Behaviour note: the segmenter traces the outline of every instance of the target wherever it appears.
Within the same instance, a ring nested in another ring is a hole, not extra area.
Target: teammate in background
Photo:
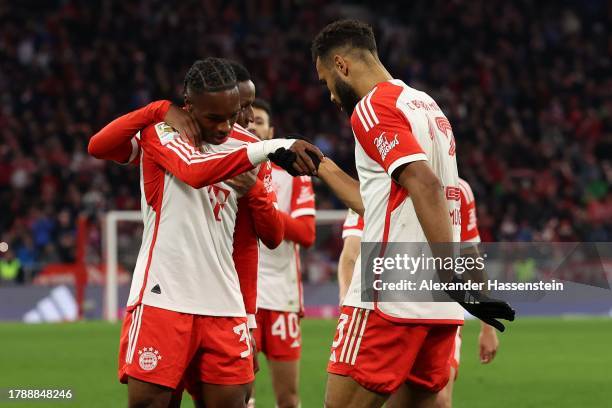
[[[359,190],[340,191],[351,184],[326,176],[326,159],[321,162],[318,173],[335,192],[353,197],[350,201],[362,200],[365,211],[364,240],[371,242],[412,242],[447,243],[458,242],[460,237],[459,213],[458,182],[454,140],[449,122],[432,97],[393,78],[379,60],[373,33],[369,25],[353,20],[344,20],[327,25],[313,40],[312,51],[319,79],[330,91],[332,101],[351,117],[351,125],[356,141],[356,164],[360,179]],[[452,353],[458,326],[463,323],[463,312],[456,302],[367,302],[362,299],[360,268],[358,259],[344,303],[331,352],[325,404],[329,407],[379,407],[404,383],[410,394],[410,406],[434,406],[437,394],[449,380],[448,361]],[[484,320],[499,318],[514,319],[514,312],[504,303],[468,305],[457,297],[457,301]]]
[[[342,229],[342,237],[344,244],[339,258],[338,267],[339,300],[339,304],[342,305],[347,292],[350,285],[357,258],[358,259],[360,252],[361,239],[363,234],[363,227],[364,223],[362,217],[352,209],[348,209],[347,214]]]
[[[121,335],[119,376],[122,382],[128,382],[129,406],[169,406],[173,393],[189,365],[196,370],[201,382],[206,407],[243,406],[253,374],[252,359],[244,305],[231,255],[233,226],[237,209],[237,194],[230,194],[221,181],[254,168],[280,147],[289,148],[303,159],[295,167],[296,172],[315,172],[316,168],[306,151],[321,157],[319,150],[303,141],[268,141],[245,144],[233,150],[221,149],[217,146],[227,140],[240,109],[240,101],[234,73],[226,62],[212,57],[194,64],[185,78],[185,104],[187,112],[171,107],[169,102],[160,102],[119,118],[93,137],[89,146],[90,153],[96,157],[126,162],[132,160],[135,149],[140,152],[142,204],[145,227]],[[203,153],[181,140],[178,133],[164,122],[145,127],[140,134],[140,151],[132,136],[150,119],[171,118],[182,132],[201,136]]]
[[[361,238],[363,231],[363,220],[357,213],[349,209],[343,227],[342,235],[344,243],[338,267],[338,279],[340,287],[340,300],[344,298],[350,282],[354,265],[360,251]],[[477,223],[475,199],[471,188],[467,182],[460,177],[459,181],[461,204],[461,243],[471,243],[477,246],[480,240]],[[454,352],[450,361],[450,378],[448,384],[437,394],[436,407],[452,407],[452,399],[453,385],[457,377],[460,358],[460,351],[462,343],[460,330],[456,334]],[[495,331],[493,327],[481,322],[481,330],[479,336],[479,356],[482,364],[488,364],[493,360],[496,354],[499,342]],[[409,405],[409,395],[403,385],[397,392],[390,397],[386,404],[387,408],[401,408]]]
[[[235,123],[246,129],[253,120],[253,102],[255,101],[256,93],[256,88],[249,72],[243,65],[235,61],[230,60],[228,61],[236,76],[240,98],[240,104],[241,110]]]
[[[282,212],[278,210],[278,205],[276,195],[272,188],[272,164],[268,161],[261,165],[257,176],[261,182],[273,206],[266,211],[260,211],[261,200],[254,200],[252,194],[238,199],[237,227],[234,236],[234,248],[233,257],[239,276],[247,313],[249,329],[252,331],[256,326],[258,266],[260,255],[258,237],[267,248],[276,248],[284,238],[285,221]],[[253,120],[253,109],[252,105],[255,99],[256,89],[249,72],[244,66],[235,61],[228,61],[236,76],[240,98],[240,112],[233,130],[235,134],[241,135],[251,142],[259,140],[246,129]],[[227,182],[235,188],[246,188],[252,181],[252,173],[245,173]],[[257,357],[255,353],[255,369],[258,370]],[[254,350],[257,344],[253,336]]]
[[[299,362],[301,350],[300,318],[303,310],[299,247],[310,247],[315,241],[315,199],[310,176],[293,177],[278,166],[273,165],[271,183],[278,199],[278,204],[284,218],[284,240],[277,249],[260,248],[259,275],[257,301],[257,326],[254,333],[259,349],[267,356],[277,407],[282,408],[299,407]],[[271,124],[271,111],[269,105],[260,99],[253,102],[254,120],[249,126],[249,130],[255,134],[262,140],[272,140],[274,130]],[[250,402],[249,407],[255,407],[254,397]]]

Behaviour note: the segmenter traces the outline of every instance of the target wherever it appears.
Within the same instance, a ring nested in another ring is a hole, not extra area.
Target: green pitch
[[[455,388],[455,407],[475,408],[480,407],[612,407],[612,319],[529,319],[525,318],[512,324],[508,333],[500,336],[501,344],[496,360],[490,366],[480,366],[477,356],[478,323],[471,321],[466,325],[459,378]],[[119,384],[116,379],[117,349],[120,326],[97,322],[73,324],[44,325],[0,324],[0,388],[71,388],[76,398],[70,403],[45,402],[29,403],[10,403],[0,400],[0,407],[36,407],[59,406],[86,407],[126,407],[126,387]],[[305,320],[302,325],[304,346],[301,374],[302,407],[322,407],[329,347],[335,328],[335,320]],[[257,378],[257,405],[263,408],[274,407],[273,397],[266,367],[262,361],[262,369]],[[193,406],[187,396],[182,406]]]

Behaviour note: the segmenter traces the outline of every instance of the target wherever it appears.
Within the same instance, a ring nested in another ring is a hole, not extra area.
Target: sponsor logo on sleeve
[[[166,123],[162,122],[155,125],[155,129],[158,136],[162,145],[165,145],[174,139],[180,134]]]
[[[395,134],[391,140],[385,137],[385,132],[384,132],[374,139],[374,143],[379,152],[382,160],[384,161],[389,152],[398,145],[399,145],[398,134]]]

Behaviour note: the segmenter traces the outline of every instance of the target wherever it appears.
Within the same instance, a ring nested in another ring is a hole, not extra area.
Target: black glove
[[[466,310],[471,314],[485,323],[494,327],[501,332],[505,331],[505,327],[498,319],[502,319],[510,321],[514,321],[515,316],[515,312],[508,303],[502,300],[496,299],[489,297],[483,293],[475,291],[457,290],[450,290],[446,292],[451,298],[457,302]],[[464,283],[460,278],[455,277],[452,283]]]
[[[292,176],[301,176],[294,168],[293,164],[297,157],[296,153],[290,150],[283,148],[278,148],[275,152],[268,154],[268,158],[274,163],[284,169]]]
[[[290,150],[283,148],[279,148],[274,152],[269,154],[268,157],[272,162],[286,170],[290,175],[295,177],[302,175],[296,171],[293,165],[297,158],[297,154]],[[317,169],[321,161],[313,152],[307,150],[307,153],[313,162]]]

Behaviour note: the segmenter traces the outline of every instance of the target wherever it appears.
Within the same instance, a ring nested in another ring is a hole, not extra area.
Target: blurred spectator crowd
[[[15,261],[28,279],[47,263],[74,261],[76,216],[85,213],[95,222],[88,235],[92,263],[99,259],[101,216],[109,209],[135,210],[140,206],[138,170],[88,158],[86,148],[90,136],[114,117],[159,98],[181,101],[183,75],[194,60],[210,55],[238,59],[252,72],[259,96],[273,103],[276,136],[298,133],[311,139],[340,165],[354,172],[353,138],[345,116],[330,103],[327,91],[318,83],[310,54],[310,41],[322,26],[340,16],[365,19],[375,26],[381,59],[395,77],[431,94],[449,117],[458,145],[459,173],[472,185],[478,205],[479,226],[483,240],[588,241],[612,241],[612,2],[600,0],[564,1],[536,1],[438,0],[407,2],[347,2],[272,0],[231,2],[207,0],[172,2],[158,0],[124,1],[26,1],[0,1],[0,240],[8,243],[8,250],[0,254],[0,279],[14,279]],[[341,204],[318,182],[318,209],[342,208]],[[336,258],[339,236],[322,246],[330,251],[316,254],[317,259]],[[123,240],[140,242],[138,231],[133,231]]]

